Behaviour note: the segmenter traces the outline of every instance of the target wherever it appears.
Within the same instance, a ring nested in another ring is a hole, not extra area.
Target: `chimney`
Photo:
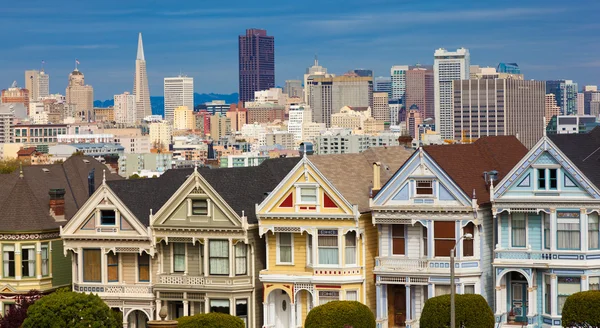
[[[373,165],[373,180],[372,197],[374,197],[381,188],[381,171],[380,173],[381,167],[381,163],[379,162],[374,162]]]
[[[57,221],[65,221],[65,202],[64,197],[65,193],[65,189],[50,189],[49,192],[50,199],[49,203],[50,211],[50,215]]]
[[[95,190],[95,168],[92,168],[92,169],[88,175],[88,196],[91,197]]]

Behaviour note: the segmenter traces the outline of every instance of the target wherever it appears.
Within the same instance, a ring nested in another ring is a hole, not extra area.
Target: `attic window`
[[[433,193],[432,180],[417,180],[416,183],[416,194],[420,196],[429,196],[433,195]]]
[[[208,201],[205,199],[194,199],[196,200],[192,200],[192,215],[201,215],[205,216],[208,215]]]
[[[100,217],[101,225],[115,225],[116,223],[116,214],[114,210],[101,210]]]

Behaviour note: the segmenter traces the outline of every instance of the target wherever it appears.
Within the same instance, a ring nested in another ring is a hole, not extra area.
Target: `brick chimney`
[[[50,199],[49,203],[50,211],[50,215],[57,221],[65,221],[65,202],[64,197],[65,193],[65,189],[50,189],[49,192]]]

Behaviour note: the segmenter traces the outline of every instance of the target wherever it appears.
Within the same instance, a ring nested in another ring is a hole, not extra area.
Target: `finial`
[[[198,164],[196,160],[194,163],[194,172],[197,173]]]
[[[153,210],[151,207],[150,211],[150,215],[152,218],[153,214]]]
[[[305,142],[303,145],[303,158],[306,158],[307,156],[307,146]]]
[[[106,184],[106,171],[107,170],[103,169],[103,179],[102,184]]]
[[[246,216],[245,215],[245,211],[243,209],[242,211],[242,217]]]
[[[543,120],[543,136],[545,137],[547,136],[546,125],[546,118],[544,115]]]
[[[159,315],[162,321],[166,321],[165,320],[168,314],[168,310],[166,306],[161,306],[161,310],[159,311]]]
[[[472,198],[475,199],[476,199],[476,191],[477,190],[473,189],[473,194]]]
[[[19,178],[21,178],[21,180],[24,176],[23,171],[22,162],[19,162],[20,168]]]

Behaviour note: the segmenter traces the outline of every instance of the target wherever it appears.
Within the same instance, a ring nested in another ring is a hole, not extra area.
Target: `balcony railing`
[[[152,295],[152,287],[148,286],[140,285],[113,285],[105,284],[83,283],[77,283],[72,285],[75,292],[82,292],[99,294],[100,296],[113,295],[129,295],[144,296],[148,296]]]
[[[205,284],[204,277],[198,276],[176,275],[160,275],[158,284],[187,285],[198,286],[202,286]]]
[[[375,271],[390,272],[449,272],[450,266],[450,259],[412,259],[389,257],[377,257],[376,260]],[[455,268],[460,272],[463,270],[473,270],[475,271],[480,270],[479,265],[480,267],[479,261],[474,259],[455,260]]]
[[[592,260],[600,260],[600,251],[596,250],[587,252],[562,250],[558,251],[542,250],[518,249],[506,249],[504,250],[498,250],[494,251],[494,255],[495,261],[508,261],[513,260],[518,262],[522,261],[526,262],[532,260],[545,262],[571,260],[575,261]]]

